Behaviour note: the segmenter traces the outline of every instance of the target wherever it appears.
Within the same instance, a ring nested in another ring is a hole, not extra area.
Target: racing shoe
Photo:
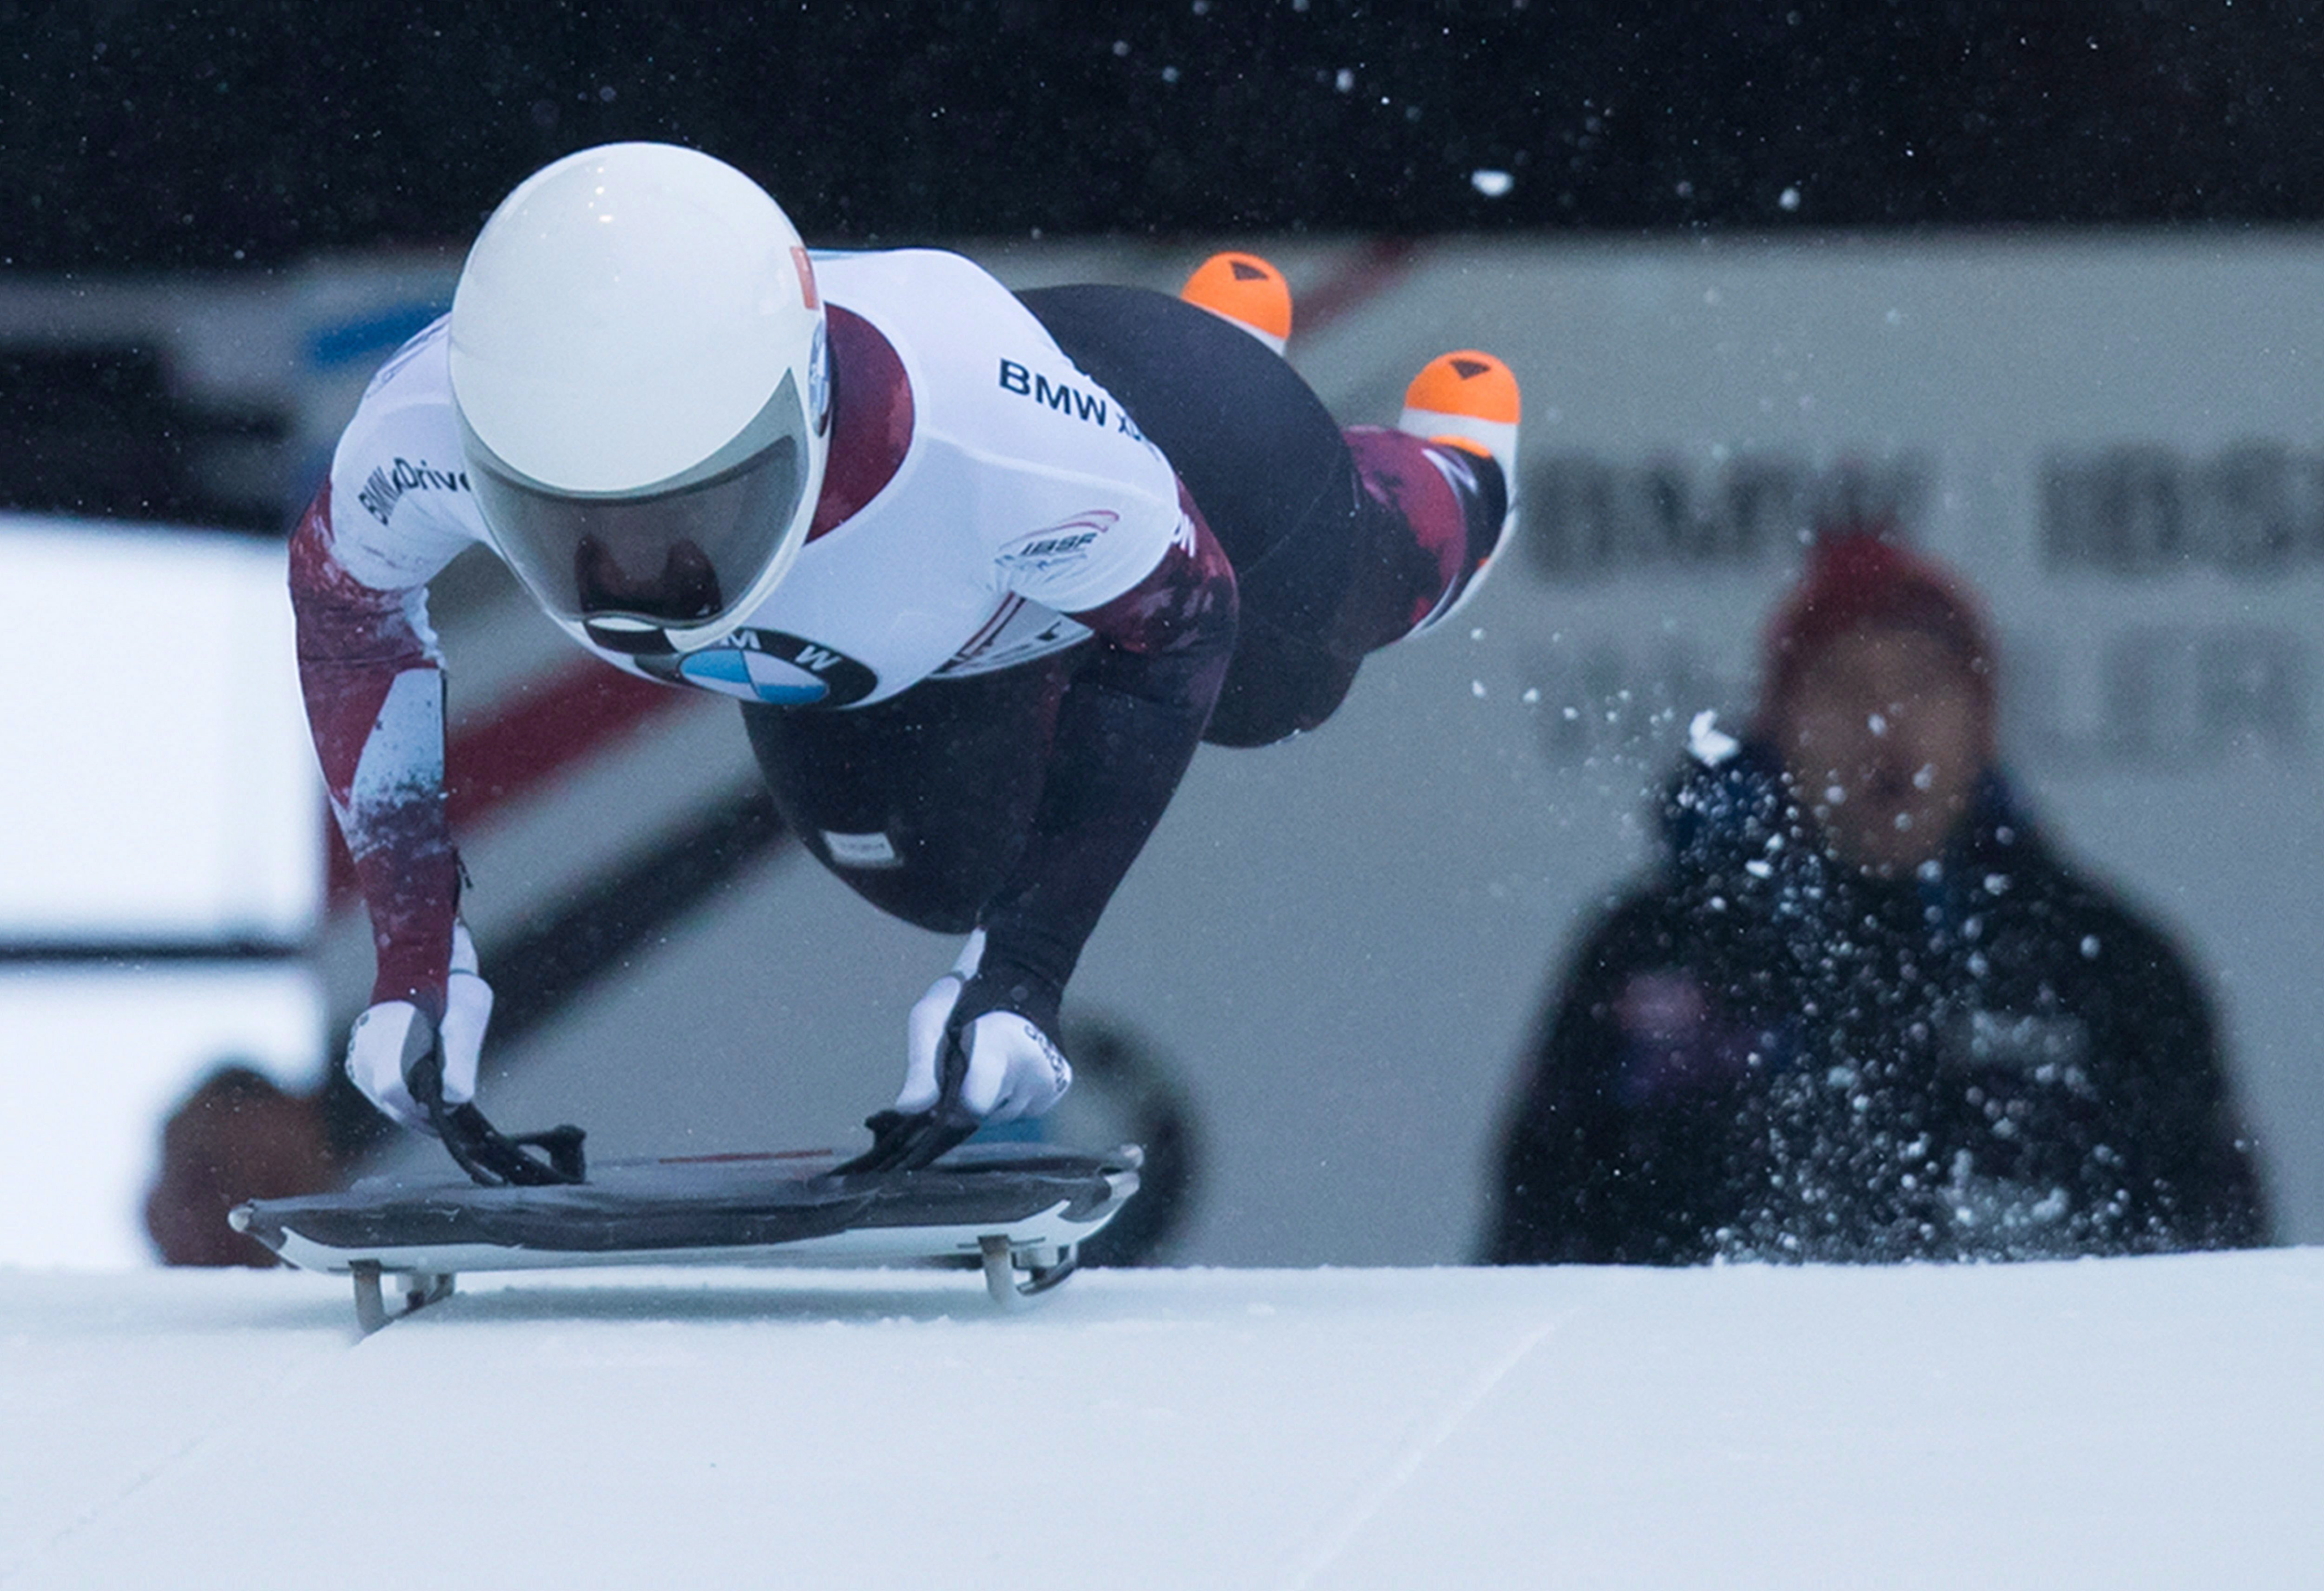
[[[1283,354],[1293,326],[1293,305],[1288,285],[1279,271],[1261,257],[1246,253],[1226,252],[1212,255],[1196,269],[1180,290],[1179,297],[1242,328],[1278,354]]]
[[[1440,355],[1429,363],[1408,385],[1397,429],[1430,442],[1437,466],[1461,497],[1469,524],[1470,550],[1462,576],[1419,629],[1429,629],[1458,613],[1481,587],[1494,558],[1511,542],[1516,524],[1515,498],[1517,454],[1521,403],[1518,383],[1505,362],[1481,351],[1463,350]]]

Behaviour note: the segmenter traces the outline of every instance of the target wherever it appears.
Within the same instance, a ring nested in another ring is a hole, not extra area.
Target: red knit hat
[[[1886,538],[1891,528],[1883,521],[1852,521],[1823,528],[1801,581],[1767,624],[1764,644],[1763,712],[1786,701],[1806,667],[1830,642],[1867,626],[1910,628],[1931,635],[1947,646],[1989,709],[1992,702],[1992,648],[1989,629],[1978,601],[1955,575]]]

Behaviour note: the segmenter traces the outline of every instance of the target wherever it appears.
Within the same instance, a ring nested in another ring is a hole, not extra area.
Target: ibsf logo
[[[1101,537],[1117,522],[1120,515],[1111,510],[1089,510],[1056,526],[1047,528],[1003,548],[999,560],[1008,567],[1038,573],[1069,566],[1085,559]]]

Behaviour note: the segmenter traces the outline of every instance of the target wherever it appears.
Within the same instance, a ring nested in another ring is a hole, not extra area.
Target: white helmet
[[[632,142],[565,156],[526,179],[494,210],[471,250],[456,290],[449,327],[450,380],[473,490],[495,547],[541,605],[571,633],[613,650],[644,654],[689,650],[720,639],[774,587],[803,545],[823,479],[830,414],[825,317],[805,246],[779,207],[750,178],[711,156],[671,145]]]

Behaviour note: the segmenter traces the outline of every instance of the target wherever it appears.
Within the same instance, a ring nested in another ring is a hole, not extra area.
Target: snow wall
[[[1261,752],[1206,751],[1089,950],[1073,1002],[1134,1031],[1176,1070],[1195,1109],[1204,1173],[1176,1259],[1222,1264],[1402,1263],[1462,1258],[1477,1240],[1495,1128],[1543,989],[1584,922],[1646,860],[1645,805],[1698,710],[1746,711],[1761,615],[1797,566],[1802,529],[1835,491],[1869,492],[1984,590],[2003,634],[2007,758],[2057,840],[2175,932],[2213,987],[2287,1239],[2324,1239],[2324,1072],[2314,1064],[2324,820],[2313,786],[2324,587],[2324,372],[2309,331],[2324,290],[2324,239],[2247,237],[1575,244],[1440,242],[1404,252],[1350,242],[1226,240],[1275,253],[1302,294],[1292,358],[1344,420],[1389,420],[1407,376],[1433,353],[1474,343],[1508,357],[1526,383],[1525,540],[1460,629],[1373,658],[1346,706],[1322,732]],[[831,1140],[885,1098],[900,1069],[902,1012],[954,951],[881,919],[795,856],[752,871],[560,1017],[503,1053],[494,1108],[512,1123],[578,1118],[602,1154]],[[480,939],[554,905],[597,860],[633,852],[654,824],[751,777],[730,713],[694,704],[466,837]],[[310,271],[281,290],[309,370],[294,432],[308,447],[361,382],[333,329],[404,324],[411,303],[449,280],[441,267]],[[489,575],[438,605],[460,705],[571,659]],[[1015,284],[1107,279],[1175,288],[1203,246],[966,245]],[[320,943],[334,1008],[352,1008],[370,974],[360,927],[340,921]],[[1104,1131],[1101,1098],[1065,1134]]]

